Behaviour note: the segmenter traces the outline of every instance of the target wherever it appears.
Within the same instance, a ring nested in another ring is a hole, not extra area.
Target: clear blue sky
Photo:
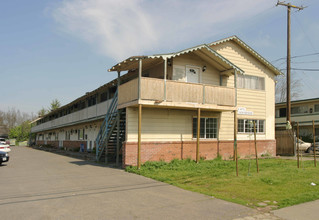
[[[119,1],[111,0],[32,0],[25,1],[17,0],[1,0],[0,5],[0,59],[1,93],[0,110],[6,110],[12,106],[23,112],[35,113],[43,107],[48,107],[53,99],[57,98],[64,105],[89,91],[93,90],[116,77],[116,73],[108,73],[107,69],[123,59],[133,55],[152,54],[172,52],[191,47],[203,43],[208,43],[235,34],[248,44],[268,60],[273,61],[286,56],[286,8],[281,6],[275,7],[277,0],[226,0],[222,1],[216,0],[164,0],[160,1],[148,0],[123,0]],[[292,56],[319,53],[319,0],[291,0],[292,4],[309,6],[301,12],[292,12]],[[301,98],[319,97],[319,71],[295,71],[294,75],[303,85]],[[292,68],[319,69],[319,55],[293,59]],[[285,60],[280,60],[272,63],[280,69],[285,69]]]

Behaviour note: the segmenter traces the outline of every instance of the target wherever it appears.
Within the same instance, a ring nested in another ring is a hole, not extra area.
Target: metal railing
[[[114,95],[112,102],[108,110],[105,118],[102,124],[99,132],[96,139],[96,157],[97,161],[99,161],[106,146],[109,132],[112,130],[113,125],[116,120],[118,113],[117,107],[118,103],[118,89]]]

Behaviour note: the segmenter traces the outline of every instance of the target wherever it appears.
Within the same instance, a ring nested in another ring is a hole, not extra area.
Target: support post
[[[140,103],[138,106],[138,143],[137,160],[137,168],[140,169],[141,165],[141,129],[142,113],[142,106]]]
[[[140,104],[138,104],[138,143],[137,160],[137,168],[140,169],[141,163],[141,129],[142,111],[142,105]],[[141,86],[142,68],[142,59],[139,59],[139,66],[138,83],[138,101],[140,101],[141,97]]]
[[[139,65],[138,80],[138,101],[140,101],[141,97],[141,84],[142,70],[142,59],[139,59]]]
[[[119,166],[119,159],[120,139],[119,141],[120,137],[119,138],[120,134],[120,116],[121,112],[118,108],[117,110],[118,117],[117,124],[117,136],[116,153],[116,166]],[[120,79],[120,71],[118,71],[117,88],[118,92],[119,93]],[[117,98],[118,96],[119,98],[119,94],[118,94]]]
[[[197,115],[197,138],[196,153],[196,163],[200,162],[199,161],[199,153],[200,137],[200,115],[201,111],[200,113],[200,108],[198,108]]]
[[[315,141],[315,124],[313,119],[312,123],[313,127],[313,140],[314,154],[314,165],[316,168],[316,156]]]
[[[164,96],[163,100],[166,101],[167,98],[166,89],[167,73],[167,58],[165,58],[164,61]]]
[[[299,148],[299,122],[297,122],[297,167],[299,168],[300,167],[299,156],[299,151],[300,153]]]
[[[254,127],[254,137],[255,151],[256,159],[257,173],[259,173],[258,157],[257,146],[257,142],[256,138],[257,140],[256,135],[256,121],[255,120],[253,121]]]
[[[237,110],[235,110],[234,113],[234,159],[236,162],[236,176],[238,176],[238,158],[237,143],[237,120],[238,122],[237,117]]]

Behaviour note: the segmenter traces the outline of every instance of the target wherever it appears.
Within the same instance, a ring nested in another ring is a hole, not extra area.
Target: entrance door
[[[191,66],[187,66],[186,69],[186,74],[187,82],[195,83],[199,83],[200,68],[198,67]]]

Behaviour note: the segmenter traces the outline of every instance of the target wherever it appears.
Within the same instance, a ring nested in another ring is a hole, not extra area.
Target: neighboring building
[[[291,122],[294,123],[295,121],[295,127],[297,122],[299,123],[299,133],[302,138],[307,140],[312,138],[313,134],[313,120],[316,127],[315,130],[316,135],[319,135],[319,126],[318,128],[319,122],[319,98],[314,98],[312,99],[297,100],[291,102]],[[284,130],[286,127],[286,102],[281,103],[276,103],[275,109],[276,125],[276,130]]]
[[[249,156],[254,153],[252,129],[252,120],[255,120],[257,127],[257,142],[259,155],[276,155],[275,128],[275,76],[282,73],[237,37],[233,36],[210,44],[205,44],[175,53],[146,56],[139,56],[131,57],[113,66],[109,71],[117,71],[119,78],[43,117],[31,131],[36,133],[37,144],[52,144],[63,147],[77,147],[81,144],[87,149],[97,148],[97,159],[101,160],[105,158],[109,160],[122,157],[123,165],[136,165],[138,156],[138,146],[140,146],[140,159],[142,163],[149,161],[195,158],[197,146],[199,150],[199,156],[206,159],[213,159],[219,155],[226,159],[233,157],[234,147],[234,111],[238,112],[237,118],[238,126],[237,134],[238,142],[238,153],[241,158]],[[197,145],[197,124],[200,125],[200,139]],[[122,70],[126,73],[121,77]],[[116,93],[117,83],[119,88]]]
[[[3,138],[8,138],[9,130],[7,127],[8,126],[3,125],[0,125],[0,137]]]

